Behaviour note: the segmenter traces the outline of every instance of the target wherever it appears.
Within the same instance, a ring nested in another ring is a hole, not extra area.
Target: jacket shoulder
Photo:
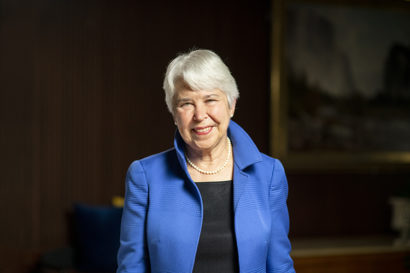
[[[134,161],[130,164],[130,169],[131,169],[138,172],[143,172],[144,170],[144,166],[146,166],[161,162],[170,158],[171,157],[175,156],[175,148],[170,148],[170,149],[139,159],[138,159]]]
[[[283,165],[279,159],[272,157],[263,153],[261,153],[262,159],[263,164],[268,168],[271,168],[272,172],[276,172],[283,173],[285,172],[284,169]]]
[[[175,148],[170,148],[168,150],[139,159],[132,162],[129,168],[129,173],[133,174],[142,173],[146,175],[155,176],[165,171],[165,172],[177,167],[176,165],[178,161]]]

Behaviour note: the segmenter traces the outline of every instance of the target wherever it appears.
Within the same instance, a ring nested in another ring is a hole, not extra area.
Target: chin
[[[208,150],[214,145],[212,145],[209,143],[194,143],[197,145],[194,145],[198,148],[196,149],[203,150]]]

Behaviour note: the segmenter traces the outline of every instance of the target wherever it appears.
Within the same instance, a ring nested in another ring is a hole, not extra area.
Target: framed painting
[[[297,170],[367,169],[394,168],[410,168],[410,1],[319,1],[309,0],[297,1],[273,0],[272,8],[271,59],[271,154],[283,160],[288,169]]]

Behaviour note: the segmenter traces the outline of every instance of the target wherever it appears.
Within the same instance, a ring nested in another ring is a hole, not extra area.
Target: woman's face
[[[188,149],[192,149],[198,152],[211,152],[216,148],[226,145],[227,130],[231,116],[233,115],[235,108],[235,101],[229,109],[227,97],[224,92],[218,89],[208,90],[193,91],[181,82],[176,84],[176,91],[174,99],[174,119],[181,135],[186,144]]]

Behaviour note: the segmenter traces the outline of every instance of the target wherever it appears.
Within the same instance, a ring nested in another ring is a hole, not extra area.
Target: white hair
[[[181,54],[171,61],[167,68],[163,84],[163,88],[165,92],[165,100],[169,111],[173,114],[174,112],[174,108],[173,101],[175,93],[175,84],[178,80],[182,80],[189,88],[195,91],[218,89],[225,93],[230,108],[235,100],[239,97],[239,92],[235,81],[228,68],[217,54],[212,51],[200,49]]]

